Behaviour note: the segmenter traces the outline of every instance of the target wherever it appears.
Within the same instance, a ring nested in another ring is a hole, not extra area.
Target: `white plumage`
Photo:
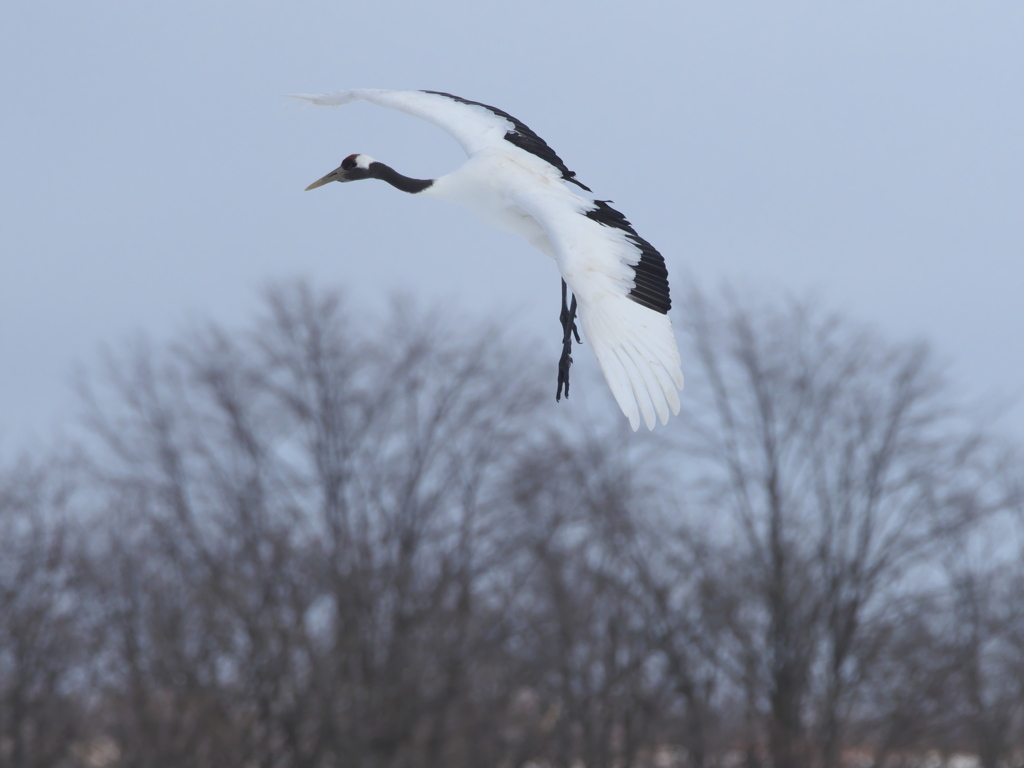
[[[590,344],[616,400],[635,431],[642,417],[649,430],[680,411],[679,389],[683,387],[679,353],[667,313],[670,304],[664,260],[652,246],[640,237],[621,214],[593,197],[543,140],[514,118],[498,109],[437,92],[358,89],[319,95],[296,96],[315,104],[336,106],[361,101],[405,112],[428,121],[450,133],[466,152],[469,159],[456,170],[435,180],[413,180],[364,155],[351,155],[337,169],[308,187],[312,189],[328,182],[378,177],[407,192],[462,204],[487,223],[522,236],[541,251],[554,258],[564,280],[576,298],[583,335]]]

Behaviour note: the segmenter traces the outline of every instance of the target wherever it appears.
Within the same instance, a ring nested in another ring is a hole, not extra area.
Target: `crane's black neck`
[[[377,161],[369,164],[367,170],[370,177],[385,181],[401,191],[413,194],[421,192],[433,185],[434,180],[430,179],[426,180],[415,179],[402,175],[390,167]]]

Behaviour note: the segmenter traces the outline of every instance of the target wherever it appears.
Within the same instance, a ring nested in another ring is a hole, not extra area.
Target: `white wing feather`
[[[602,225],[584,215],[594,205],[558,182],[516,189],[512,194],[515,203],[536,220],[545,231],[554,251],[561,274],[577,298],[580,326],[597,359],[616,400],[634,430],[638,430],[641,414],[648,429],[653,429],[657,419],[666,424],[670,414],[679,414],[680,402],[678,391],[684,387],[679,352],[668,316],[645,307],[627,297],[633,286],[633,266],[639,261],[640,252],[623,231]]]
[[[502,146],[506,132],[515,127],[510,121],[481,106],[456,101],[446,96],[418,91],[406,91],[371,89],[353,89],[318,95],[296,94],[291,97],[326,106],[338,106],[354,102],[366,102],[382,107],[401,111],[432,123],[449,133],[470,156],[488,147]]]

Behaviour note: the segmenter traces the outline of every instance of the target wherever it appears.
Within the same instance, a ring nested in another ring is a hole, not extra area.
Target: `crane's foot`
[[[571,356],[572,342],[574,336],[577,343],[582,343],[579,334],[575,321],[577,306],[576,296],[572,295],[571,306],[567,306],[567,286],[563,278],[562,283],[562,306],[559,318],[563,329],[563,347],[558,366],[558,378],[556,394],[556,401],[560,401],[564,389],[565,398],[569,397],[569,371],[573,361]]]

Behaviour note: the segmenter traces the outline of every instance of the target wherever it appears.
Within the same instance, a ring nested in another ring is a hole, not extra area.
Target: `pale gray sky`
[[[1024,2],[630,2],[254,2],[38,2],[5,4],[0,19],[0,427],[0,450],[47,438],[68,415],[72,366],[139,330],[164,338],[196,317],[238,322],[252,313],[261,284],[298,275],[349,291],[372,304],[401,289],[429,303],[451,299],[472,313],[498,307],[557,353],[558,280],[551,262],[511,236],[487,228],[462,210],[406,197],[384,184],[334,185],[307,194],[301,190],[352,152],[367,153],[414,177],[438,176],[463,160],[458,145],[428,123],[363,105],[321,110],[288,105],[282,94],[352,87],[419,88],[447,91],[505,109],[539,132],[599,196],[610,198],[665,255],[677,285],[685,268],[707,285],[725,278],[771,291],[820,294],[825,302],[898,338],[925,336],[933,341],[966,395],[1007,398],[1024,394]],[[1024,436],[1024,406],[1015,407],[1005,426]]]

